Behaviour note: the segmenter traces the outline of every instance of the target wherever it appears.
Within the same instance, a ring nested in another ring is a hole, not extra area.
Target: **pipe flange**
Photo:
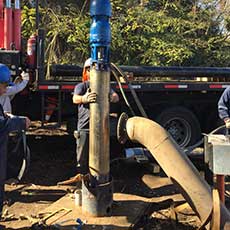
[[[119,121],[118,119],[117,132],[117,138],[120,143],[123,144],[128,140],[128,137],[126,129],[126,124],[129,117],[128,116],[126,113],[122,113],[120,116]]]

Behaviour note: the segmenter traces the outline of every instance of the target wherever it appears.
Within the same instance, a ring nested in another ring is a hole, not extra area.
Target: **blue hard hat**
[[[3,83],[12,84],[11,79],[11,74],[9,68],[5,65],[0,63],[0,83]]]

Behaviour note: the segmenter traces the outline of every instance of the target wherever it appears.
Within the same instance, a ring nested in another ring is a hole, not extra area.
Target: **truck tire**
[[[201,129],[198,121],[196,117],[191,111],[186,108],[179,106],[175,106],[177,107],[172,107],[164,110],[157,116],[156,121],[166,129],[180,146],[183,147],[189,146],[194,144],[200,139],[201,133]]]
[[[25,133],[18,132],[16,133],[11,133],[9,136],[7,154],[7,179],[16,179],[20,181],[22,178],[27,172],[29,168],[30,164],[30,150],[28,146],[27,146]]]

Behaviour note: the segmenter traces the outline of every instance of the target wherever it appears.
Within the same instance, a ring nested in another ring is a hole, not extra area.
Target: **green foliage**
[[[230,41],[229,37],[230,29],[230,21],[228,15],[223,18],[218,16],[217,7],[213,4],[211,0],[206,0],[202,3],[188,0],[167,1],[163,0],[129,0],[125,1],[121,0],[111,0],[113,15],[111,19],[112,38],[111,49],[111,60],[117,64],[130,65],[160,65],[215,66],[230,66]],[[40,8],[41,26],[46,30],[46,56],[48,62],[63,63],[82,63],[89,55],[89,29],[90,25],[89,8],[89,1],[72,1],[42,1]],[[34,29],[35,25],[35,10],[29,6],[28,1],[23,10],[23,36],[28,37]]]
[[[195,66],[199,65],[208,66],[229,65],[229,40],[226,40],[226,35],[219,33],[219,26],[218,21],[214,21],[213,10],[211,7],[206,8],[202,7],[194,6],[188,1],[173,1],[169,2],[159,1],[149,1],[146,7],[138,5],[131,7],[119,17],[112,19],[113,42],[112,43],[112,57],[117,57],[116,61],[120,64],[129,64],[166,65],[186,65]]]
[[[36,18],[35,14],[35,10],[33,7],[32,9],[25,5],[24,7],[23,5],[22,18],[22,28],[23,26],[22,35],[26,38],[28,38],[31,34],[35,32],[35,24]]]

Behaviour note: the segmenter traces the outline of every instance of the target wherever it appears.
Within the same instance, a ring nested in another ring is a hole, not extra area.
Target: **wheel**
[[[186,108],[178,106],[170,108],[164,110],[157,116],[156,121],[164,127],[171,135],[178,144],[182,147],[184,147],[189,146],[194,144],[199,140],[201,135],[201,131],[199,123],[196,117],[191,111]]]
[[[26,144],[26,139],[22,137],[26,135],[19,133],[13,134],[11,133],[9,137],[8,143],[7,162],[7,179],[11,179],[12,178],[16,179],[21,180],[22,178],[27,172],[29,168],[30,164],[30,150],[28,146]]]

